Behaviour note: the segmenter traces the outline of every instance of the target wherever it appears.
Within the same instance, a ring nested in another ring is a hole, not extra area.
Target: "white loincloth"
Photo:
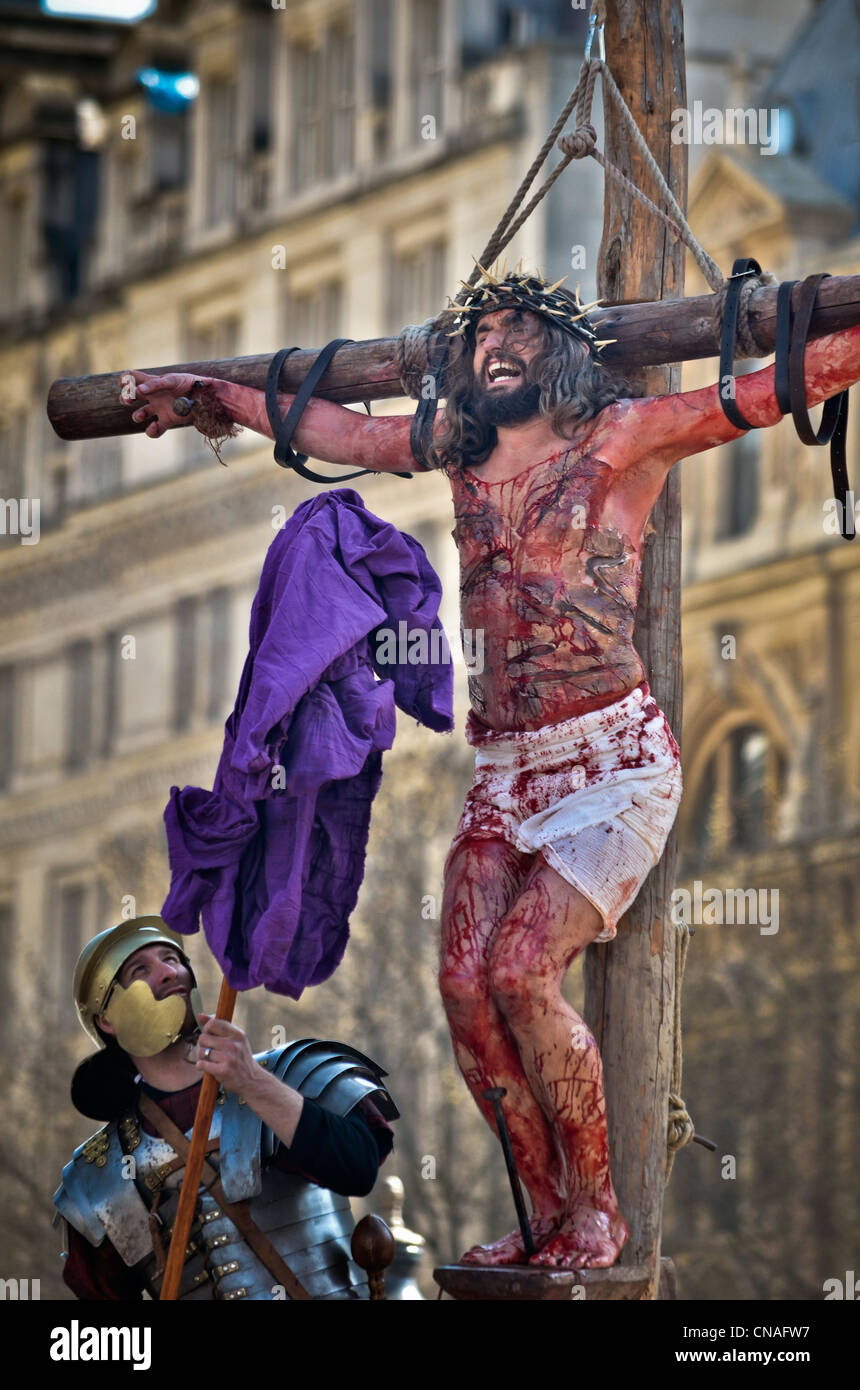
[[[613,940],[619,919],[633,902],[648,873],[659,860],[677,813],[683,786],[679,750],[665,716],[651,695],[647,681],[613,704],[557,724],[530,731],[507,732],[485,729],[469,716],[465,737],[476,749],[475,775],[445,866],[465,839],[503,838],[524,854],[542,854],[547,863],[591,902],[601,914],[605,926],[596,941]]]

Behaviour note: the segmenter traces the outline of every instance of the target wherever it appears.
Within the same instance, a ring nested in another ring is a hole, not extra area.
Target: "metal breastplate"
[[[291,1174],[270,1167],[263,1173],[261,1193],[250,1202],[251,1217],[315,1300],[368,1298],[367,1281],[349,1257],[353,1222],[348,1199]],[[187,1249],[178,1298],[263,1301],[286,1300],[288,1296],[205,1187],[201,1186]],[[135,1150],[136,1184],[159,1224],[159,1233],[166,1252],[175,1218],[184,1169],[167,1174],[162,1171],[177,1156],[167,1141],[141,1132],[139,1146]],[[157,1300],[162,1283],[154,1249],[137,1266],[149,1295]],[[217,1151],[206,1158],[216,1171],[220,1166]],[[220,1110],[216,1110],[211,1134],[220,1129]]]

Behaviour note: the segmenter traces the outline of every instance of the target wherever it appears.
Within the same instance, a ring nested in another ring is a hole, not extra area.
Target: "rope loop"
[[[749,307],[751,296],[764,285],[772,286],[778,284],[778,279],[772,272],[764,271],[758,276],[750,276],[745,279],[739,292],[738,315],[736,334],[737,344],[739,348],[738,357],[747,358],[755,358],[767,354],[771,350],[762,346],[757,340],[749,318]]]
[[[436,318],[429,318],[420,325],[408,325],[403,328],[395,341],[394,362],[405,394],[413,399],[420,399],[423,383],[428,370],[432,336],[439,330]]]

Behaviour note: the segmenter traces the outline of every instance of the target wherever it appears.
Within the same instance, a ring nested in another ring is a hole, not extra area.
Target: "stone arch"
[[[791,683],[786,673],[766,655],[755,655],[738,663],[730,686],[723,690],[713,690],[699,707],[691,726],[685,729],[685,747],[695,749],[685,767],[685,792],[679,830],[685,839],[691,829],[691,818],[698,803],[703,778],[714,754],[734,730],[750,725],[761,728],[784,760],[786,772],[777,828],[777,839],[783,839],[793,831],[802,799],[804,752],[809,736],[809,720],[799,691]]]

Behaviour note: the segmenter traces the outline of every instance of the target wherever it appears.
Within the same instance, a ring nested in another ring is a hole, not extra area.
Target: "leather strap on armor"
[[[332,484],[374,473],[374,470],[363,469],[333,477],[318,474],[306,467],[308,456],[292,451],[291,442],[306,406],[335,353],[352,339],[335,339],[328,343],[319,353],[297,391],[286,415],[281,419],[278,398],[278,386],[283,363],[289,355],[299,349],[295,347],[281,349],[273,357],[268,370],[265,391],[266,410],[275,441],[274,460],[282,467],[292,467],[300,476],[309,481]],[[411,479],[412,473],[402,472],[395,475]],[[365,405],[370,414],[369,405]]]
[[[241,1233],[246,1242],[273,1276],[284,1288],[289,1297],[296,1301],[311,1301],[312,1297],[290,1269],[264,1233],[258,1227],[251,1216],[248,1202],[232,1203],[226,1199],[217,1172],[204,1160],[202,1179],[225,1213]],[[182,1160],[187,1160],[190,1144],[186,1137],[153,1099],[142,1092],[137,1099],[141,1111],[156,1128],[163,1139],[173,1147]]]

